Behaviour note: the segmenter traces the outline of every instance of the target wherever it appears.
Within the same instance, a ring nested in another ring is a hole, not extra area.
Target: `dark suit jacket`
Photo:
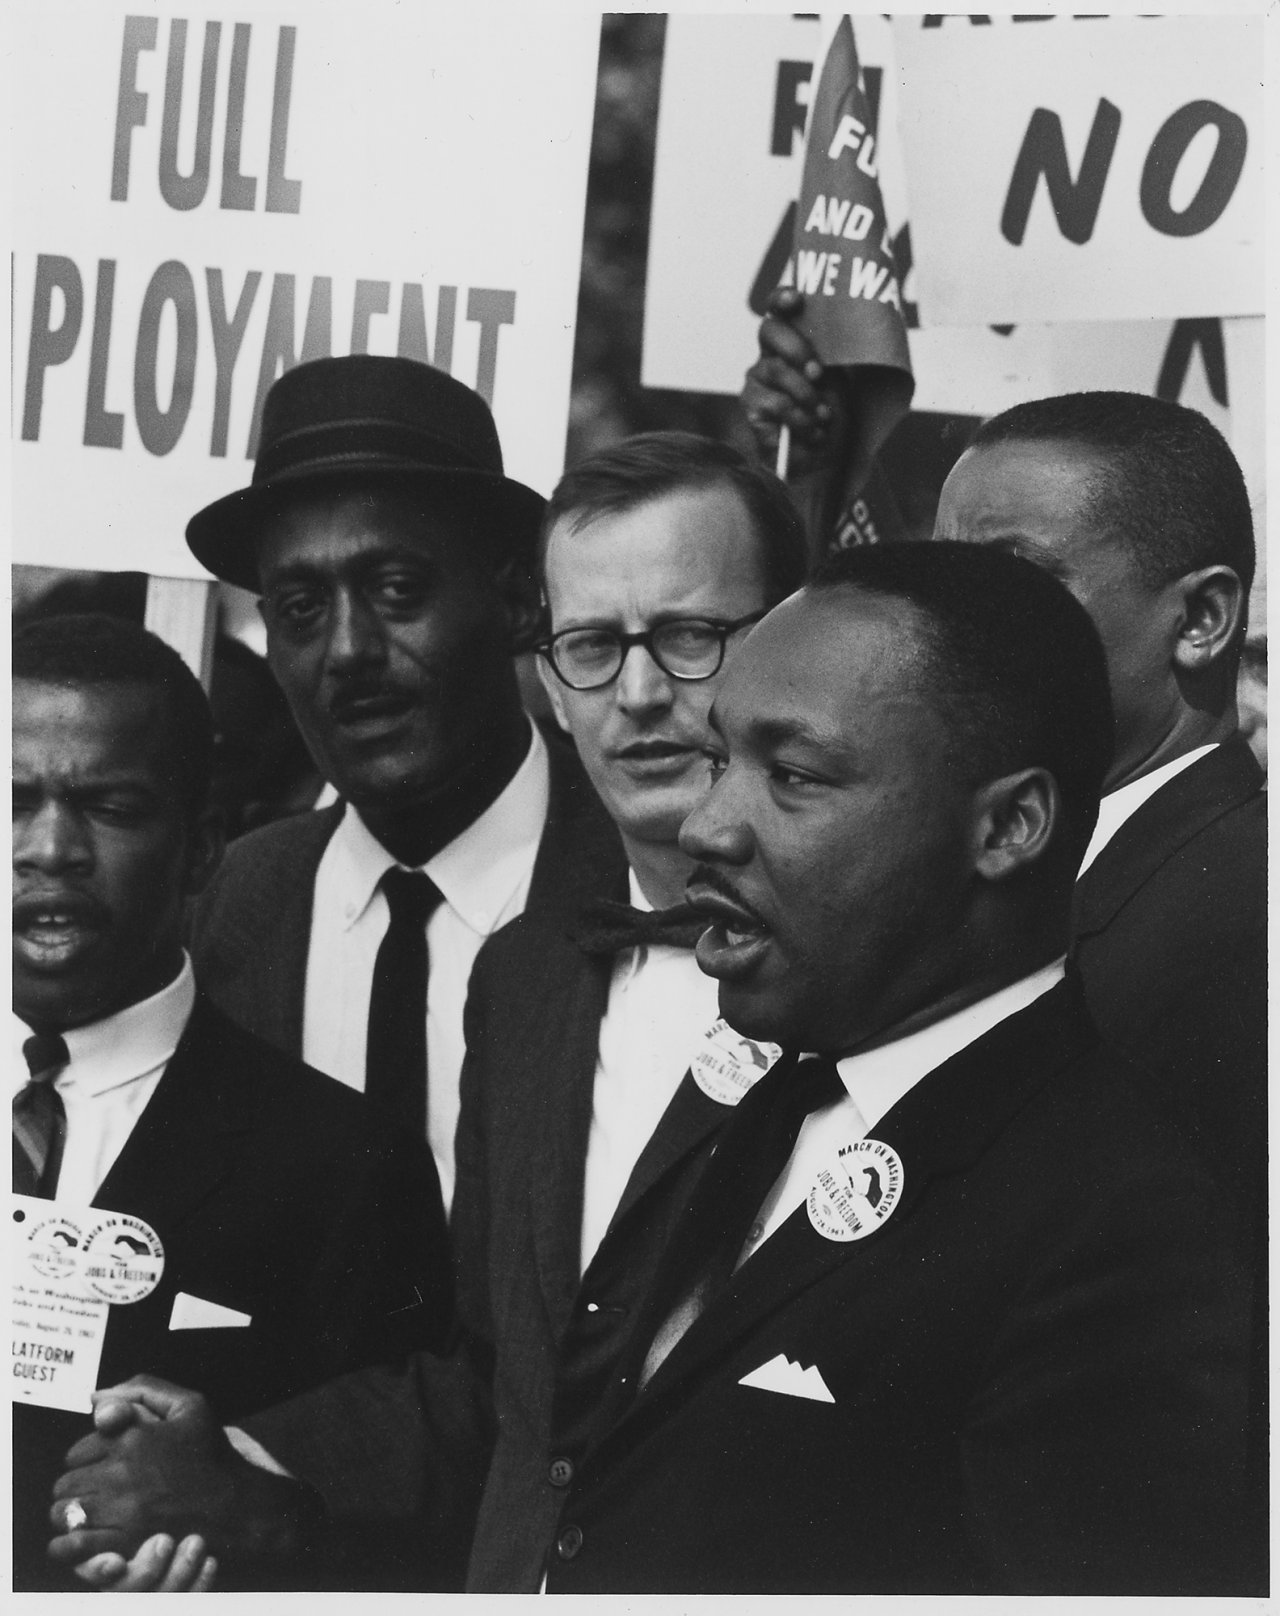
[[[1230,1200],[1235,1245],[1255,1285],[1249,1508],[1253,1515],[1252,1557],[1265,1568],[1269,1529],[1268,1507],[1267,1152],[1266,796],[1262,772],[1243,737],[1235,736],[1163,785],[1124,825],[1076,885],[1074,954],[1091,1013],[1107,1040],[1125,1054],[1149,1102],[1167,1113]]]
[[[1199,760],[1157,791],[1124,825],[1076,885],[1073,954],[1092,1016],[1107,1040],[1128,1058],[1152,1103],[1168,1111],[1256,1230],[1266,1208],[1266,800],[1261,772],[1246,742],[1238,736]]]
[[[358,1366],[446,1340],[452,1314],[447,1253],[439,1248],[439,1193],[426,1144],[381,1124],[354,1092],[265,1045],[199,997],[186,1030],[154,1094],[95,1198],[94,1205],[139,1216],[155,1229],[165,1249],[164,1276],[150,1297],[111,1310],[97,1383],[108,1386],[139,1371],[204,1391],[224,1418],[232,1420]],[[23,1406],[15,1410],[15,1496],[19,1558],[34,1581],[42,1582],[50,1489],[68,1445],[88,1428],[89,1418]],[[248,1326],[171,1330],[168,1320],[179,1291],[251,1315]]]
[[[315,877],[323,852],[342,818],[342,804],[272,823],[235,841],[195,909],[192,922],[191,951],[202,989],[234,1020],[278,1048],[299,1057],[302,1049],[305,985]],[[552,738],[548,741],[551,769],[548,815],[532,877],[527,908],[572,913],[588,894],[581,890],[580,862],[600,838],[617,837],[570,748]]]
[[[552,1433],[556,1403],[592,1404],[610,1383],[636,1308],[675,1220],[730,1109],[707,1098],[687,1074],[637,1161],[601,1246],[579,1281],[584,1179],[601,1022],[607,1003],[612,961],[588,958],[547,917],[529,914],[497,935],[478,958],[468,1009],[468,1055],[464,1069],[454,1226],[459,1265],[459,1315],[477,1362],[492,1380],[497,1439],[480,1509],[467,1584],[470,1591],[536,1591],[547,1541],[563,1503]],[[620,846],[600,873],[600,894],[626,898],[626,869]]]
[[[1243,1446],[1248,1301],[1216,1218],[1212,1192],[1099,1044],[1069,984],[1004,1023],[923,1079],[872,1130],[904,1163],[904,1198],[872,1235],[851,1244],[829,1242],[811,1228],[804,1206],[746,1263],[685,1335],[638,1398],[629,1395],[658,1320],[645,1318],[628,1349],[610,1426],[578,1455],[550,1552],[549,1592],[1155,1593],[1240,1592],[1232,1560]],[[831,1402],[743,1386],[742,1378],[780,1355],[821,1375]]]

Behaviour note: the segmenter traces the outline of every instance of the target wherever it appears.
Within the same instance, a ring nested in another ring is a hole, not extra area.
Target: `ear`
[[[505,556],[496,561],[492,569],[497,588],[506,610],[514,655],[531,650],[541,636],[543,624],[543,610],[538,582],[529,567],[518,558]]]
[[[1062,812],[1059,789],[1052,775],[1042,768],[1030,768],[991,781],[979,789],[973,798],[972,845],[975,872],[988,881],[1003,881],[1041,861],[1058,835]]]
[[[189,825],[187,834],[186,863],[183,888],[187,896],[193,897],[202,892],[220,864],[225,850],[226,840],[222,809],[210,806],[200,811]]]
[[[1173,586],[1180,595],[1178,634],[1173,653],[1176,667],[1186,673],[1204,673],[1236,644],[1240,635],[1247,603],[1241,580],[1234,570],[1224,565],[1216,565],[1185,575]]]
[[[563,693],[565,688],[550,666],[546,658],[539,654],[535,659],[539,677],[559,727],[567,733],[571,733]]]

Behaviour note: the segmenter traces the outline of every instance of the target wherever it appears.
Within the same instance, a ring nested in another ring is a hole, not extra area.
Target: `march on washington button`
[[[780,1057],[781,1049],[776,1044],[755,1041],[738,1033],[722,1018],[718,1018],[707,1031],[691,1062],[691,1072],[699,1088],[712,1100],[722,1105],[735,1106]]]
[[[891,1214],[901,1197],[905,1174],[901,1158],[891,1146],[869,1137],[841,1146],[831,1164],[819,1171],[807,1199],[808,1216],[814,1229],[826,1239],[838,1242],[858,1241],[875,1232]]]

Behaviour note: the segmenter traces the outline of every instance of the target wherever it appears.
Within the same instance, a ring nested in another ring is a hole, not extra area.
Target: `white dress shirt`
[[[67,1129],[57,1188],[58,1200],[83,1204],[91,1203],[152,1096],[183,1033],[194,1004],[195,988],[190,961],[184,952],[182,967],[175,980],[156,994],[102,1020],[62,1034],[71,1060],[53,1081],[65,1109]],[[11,1018],[13,1094],[23,1087],[29,1075],[21,1047],[33,1030],[14,1014]]]
[[[1196,761],[1213,750],[1218,743],[1210,743],[1185,754],[1104,796],[1101,801],[1096,825],[1077,874],[1084,874],[1125,822],[1161,787]]]
[[[1054,987],[1064,976],[1066,961],[1062,958],[929,1026],[876,1049],[842,1058],[836,1065],[847,1094],[805,1119],[789,1162],[764,1203],[744,1247],[741,1262],[770,1237],[807,1198],[820,1170],[830,1166],[841,1146],[868,1136],[882,1117],[928,1073]]]
[[[633,1168],[680,1083],[702,1038],[718,1017],[718,984],[700,971],[691,950],[661,945],[624,950],[615,961],[606,1011],[601,1024],[584,1179],[581,1266],[584,1273],[606,1231]],[[629,896],[636,909],[651,910],[632,871]]]
[[[428,1101],[427,1136],[438,1170],[445,1209],[450,1208],[454,1184],[454,1142],[459,1106],[459,1081],[464,1051],[463,1012],[470,972],[483,939],[524,910],[549,801],[549,762],[544,741],[534,728],[529,752],[507,787],[477,820],[422,867],[445,898],[427,922],[429,971],[427,1017]],[[316,873],[304,1003],[303,1059],[356,1090],[363,1091],[369,1006],[376,955],[389,921],[388,904],[378,885],[384,873],[397,863],[349,805],[325,850]]]

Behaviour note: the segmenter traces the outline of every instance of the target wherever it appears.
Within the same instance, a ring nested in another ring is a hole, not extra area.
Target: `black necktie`
[[[423,1138],[426,1131],[427,1062],[426,1023],[428,969],[427,920],[442,901],[442,894],[426,874],[390,868],[380,882],[390,912],[388,928],[378,949],[372,981],[366,1048],[366,1095]]]
[[[13,1190],[18,1193],[52,1199],[56,1192],[66,1133],[65,1108],[53,1082],[71,1059],[64,1039],[58,1034],[33,1034],[22,1046],[31,1078],[14,1097],[12,1107],[13,1151]]]
[[[807,1115],[841,1097],[845,1091],[834,1062],[824,1057],[797,1062],[780,1061],[745,1095],[722,1132],[714,1152],[667,1247],[667,1255],[655,1281],[647,1313],[654,1334],[640,1380],[645,1383],[718,1290],[730,1277],[755,1217],[785,1167]]]
[[[663,911],[643,911],[624,903],[600,900],[585,906],[570,928],[570,938],[588,955],[613,955],[631,947],[643,945],[664,945],[691,950],[711,922],[685,902]]]

